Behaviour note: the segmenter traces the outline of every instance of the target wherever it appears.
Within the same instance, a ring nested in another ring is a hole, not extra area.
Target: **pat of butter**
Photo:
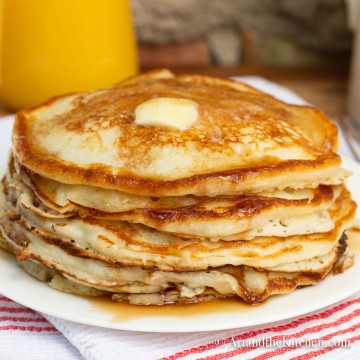
[[[135,124],[147,126],[163,127],[171,129],[186,130],[190,128],[197,120],[199,116],[198,112],[197,103],[191,100],[185,99],[160,97],[149,100],[137,106],[135,113]]]

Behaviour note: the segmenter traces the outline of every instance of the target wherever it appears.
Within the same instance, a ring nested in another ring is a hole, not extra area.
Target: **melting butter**
[[[149,100],[137,106],[135,113],[135,124],[147,126],[162,127],[171,129],[175,129],[183,131],[189,129],[197,120],[199,116],[197,103],[191,100],[186,99],[161,97]]]

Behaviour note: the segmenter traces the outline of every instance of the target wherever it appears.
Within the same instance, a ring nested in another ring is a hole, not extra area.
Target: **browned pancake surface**
[[[170,73],[160,71],[147,74],[99,91],[54,99],[38,107],[20,112],[17,116],[13,136],[16,156],[23,165],[39,174],[64,183],[94,185],[140,195],[163,196],[194,194],[203,195],[231,194],[235,192],[265,190],[271,184],[275,187],[297,187],[315,186],[320,183],[338,184],[345,176],[337,171],[341,160],[335,153],[337,146],[337,134],[335,125],[321,112],[310,107],[288,105],[248,86],[230,81],[197,76],[174,76]],[[192,127],[184,131],[165,128],[140,126],[134,123],[134,111],[139,104],[156,97],[186,98],[198,103],[199,119]]]

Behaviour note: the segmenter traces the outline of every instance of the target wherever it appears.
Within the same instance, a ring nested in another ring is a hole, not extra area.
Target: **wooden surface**
[[[176,73],[194,73],[214,76],[225,77],[247,75],[259,75],[289,88],[332,117],[342,117],[345,113],[347,78],[347,71],[343,69],[309,69],[287,68],[264,68],[245,66],[247,67],[207,67],[177,68],[171,69]],[[0,103],[0,115],[10,114],[11,110],[5,109]]]

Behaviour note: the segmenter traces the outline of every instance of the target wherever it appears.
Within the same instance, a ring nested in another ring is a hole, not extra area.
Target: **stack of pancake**
[[[115,301],[141,305],[177,303],[188,304],[220,298],[238,297],[249,303],[261,302],[271,295],[290,292],[300,286],[316,284],[331,273],[343,271],[353,263],[353,256],[347,248],[345,230],[351,226],[356,206],[343,183],[349,173],[341,168],[341,158],[336,154],[338,138],[335,125],[321,112],[311,107],[288,105],[246,85],[232,81],[198,76],[175,76],[167,70],[141,75],[102,90],[59,97],[17,114],[13,134],[13,147],[7,172],[2,182],[0,224],[3,247],[15,253],[17,261],[28,272],[59,290],[84,295],[107,295]]]

